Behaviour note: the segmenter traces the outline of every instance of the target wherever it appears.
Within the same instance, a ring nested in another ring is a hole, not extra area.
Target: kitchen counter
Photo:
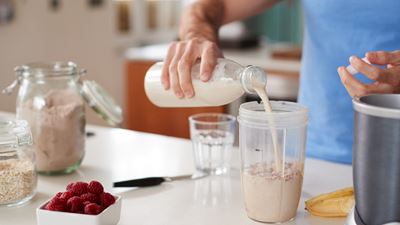
[[[96,134],[86,140],[86,154],[80,169],[73,174],[62,176],[39,176],[39,182],[36,197],[25,206],[14,208],[0,208],[0,225],[31,225],[36,224],[36,207],[56,193],[63,190],[69,182],[80,180],[88,181],[94,179],[101,181],[105,185],[105,189],[119,194],[123,197],[120,225],[169,225],[209,225],[262,224],[249,219],[246,214],[241,193],[239,170],[239,150],[235,148],[232,171],[229,176],[212,176],[197,180],[192,180],[168,182],[156,187],[137,189],[112,190],[111,186],[113,181],[150,176],[170,176],[194,173],[194,167],[192,157],[192,146],[189,140],[127,130],[92,126],[88,126],[86,131],[91,131]],[[352,185],[351,166],[307,158],[305,166],[305,174],[302,195],[296,219],[285,224],[307,225],[322,224],[330,225],[343,224],[345,219],[335,218],[328,219],[309,215],[304,209],[304,201],[312,196]],[[0,118],[13,115],[0,113]]]

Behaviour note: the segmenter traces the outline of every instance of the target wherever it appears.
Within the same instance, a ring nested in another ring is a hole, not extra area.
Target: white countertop
[[[38,192],[34,199],[26,205],[18,208],[0,208],[0,225],[31,225],[36,224],[35,208],[56,193],[63,190],[69,182],[80,180],[88,181],[94,179],[102,181],[108,191],[117,191],[123,198],[120,225],[170,225],[224,225],[247,224],[263,224],[251,220],[246,215],[242,198],[238,165],[238,149],[234,149],[233,169],[229,176],[209,177],[193,181],[178,181],[165,183],[156,187],[137,189],[111,190],[112,181],[150,176],[178,175],[192,173],[194,169],[192,158],[192,147],[189,140],[131,131],[93,126],[88,126],[86,131],[93,131],[96,135],[87,139],[86,148],[86,155],[81,167],[78,171],[72,174],[63,176],[39,176]],[[311,216],[304,209],[304,201],[312,196],[352,185],[351,166],[338,164],[312,159],[306,159],[305,174],[301,200],[296,219],[288,224],[306,225],[323,224],[329,225],[343,224],[344,219],[330,219]],[[0,113],[0,118],[5,115]]]

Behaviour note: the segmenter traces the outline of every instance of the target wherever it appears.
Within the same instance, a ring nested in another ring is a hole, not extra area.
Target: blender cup
[[[239,123],[239,136],[241,156],[241,169],[242,187],[247,214],[249,218],[261,222],[278,223],[292,220],[296,215],[298,205],[300,197],[303,178],[304,160],[308,114],[307,108],[297,103],[280,101],[270,101],[273,113],[268,113],[264,111],[263,105],[256,102],[251,102],[245,103],[240,106],[238,119]]]

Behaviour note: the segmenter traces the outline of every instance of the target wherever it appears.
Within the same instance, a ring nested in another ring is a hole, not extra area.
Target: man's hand
[[[201,59],[200,70],[200,79],[203,81],[207,81],[211,78],[212,72],[217,62],[217,58],[222,58],[222,53],[216,43],[202,38],[194,38],[187,41],[175,42],[171,44],[164,62],[164,65],[162,73],[162,84],[167,91],[171,86],[177,98],[184,98],[182,97],[190,98],[194,96],[194,91],[191,76],[191,69],[198,59]]]
[[[164,64],[162,72],[162,84],[167,91],[170,87],[178,98],[190,98],[194,96],[194,91],[192,83],[191,70],[194,64],[200,59],[200,79],[203,81],[208,81],[217,62],[217,58],[222,57],[222,53],[217,44],[218,40],[218,30],[222,23],[224,11],[224,1],[220,0],[202,0],[194,3],[185,10],[182,16],[180,27],[180,37],[181,41],[172,43],[164,60]]]
[[[338,72],[341,80],[348,92],[353,97],[361,97],[369,94],[378,93],[400,93],[400,50],[389,52],[382,51],[369,52],[365,55],[367,60],[372,64],[386,66],[386,68],[381,68],[367,63],[361,59],[355,56],[350,56],[350,63],[356,70],[375,82],[371,84],[365,84],[356,79],[353,75],[348,72],[345,67],[339,67]]]
[[[278,1],[276,0],[197,0],[184,10],[181,20],[179,35],[181,41],[172,43],[164,60],[164,64],[162,72],[162,81],[163,87],[167,90],[171,88],[178,98],[190,98],[195,95],[192,83],[191,70],[195,63],[200,59],[200,79],[207,82],[211,77],[218,58],[223,57],[222,53],[218,46],[218,30],[221,25],[236,20],[246,18],[250,16],[255,15],[270,7]]]

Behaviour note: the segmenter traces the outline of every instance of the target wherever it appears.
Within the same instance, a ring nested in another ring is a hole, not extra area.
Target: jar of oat
[[[52,62],[48,63],[31,63],[16,67],[15,71],[17,77],[16,81],[4,91],[10,93],[14,87],[18,85],[20,86],[17,99],[17,107],[16,111],[18,119],[22,119],[27,121],[31,127],[33,138],[33,145],[37,160],[37,171],[42,174],[49,174],[49,175],[70,173],[76,170],[80,165],[83,159],[85,150],[85,101],[104,119],[113,125],[119,125],[122,121],[122,110],[109,95],[98,85],[93,81],[82,81],[81,77],[87,73],[84,69],[79,69],[75,63],[69,62]]]
[[[37,179],[35,168],[35,155],[32,146],[32,138],[30,129],[26,121],[14,121],[0,120],[0,206],[13,206],[25,203],[33,197],[36,189]]]

